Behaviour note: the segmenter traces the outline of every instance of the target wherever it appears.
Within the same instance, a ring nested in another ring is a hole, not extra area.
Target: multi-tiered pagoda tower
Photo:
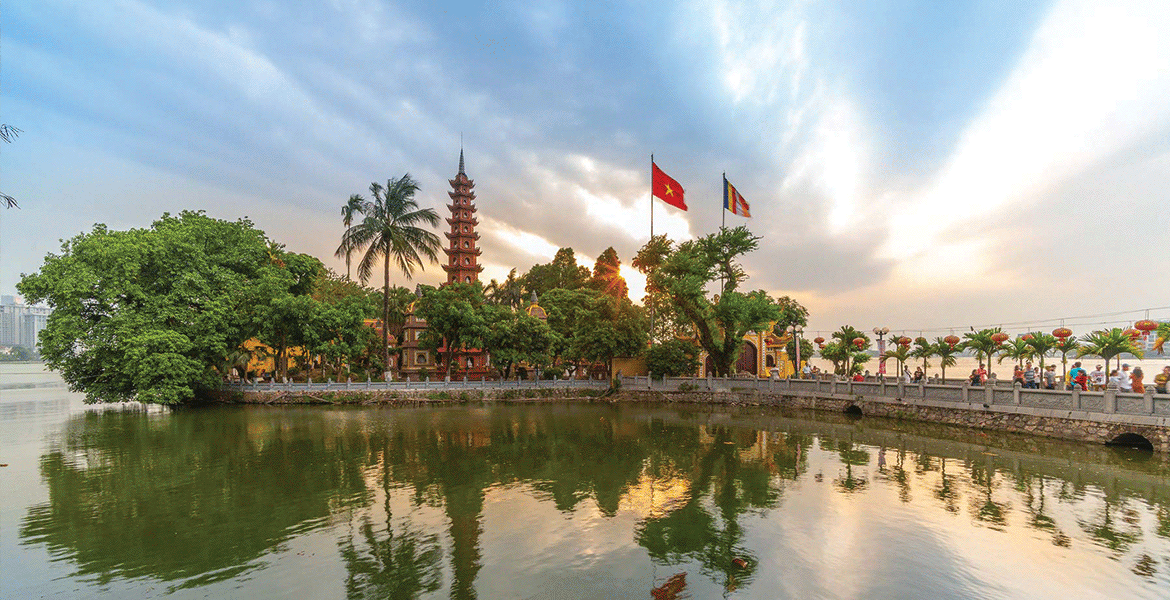
[[[482,250],[478,246],[479,234],[474,230],[479,221],[474,217],[477,210],[475,205],[474,182],[465,174],[464,156],[461,148],[459,162],[459,171],[455,178],[449,181],[453,191],[448,192],[452,202],[448,207],[452,216],[446,220],[452,229],[445,234],[449,241],[449,247],[444,249],[449,261],[442,266],[448,275],[447,284],[458,282],[465,283],[477,282],[483,267],[477,263]]]

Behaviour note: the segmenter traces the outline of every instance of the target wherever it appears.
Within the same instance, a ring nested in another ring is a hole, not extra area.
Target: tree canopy
[[[321,263],[312,257],[289,253],[269,240],[246,219],[233,222],[214,219],[201,212],[186,211],[177,216],[165,214],[149,228],[114,232],[102,224],[63,243],[60,253],[48,255],[38,273],[23,275],[17,289],[31,302],[46,302],[53,310],[38,343],[47,365],[58,371],[73,390],[85,392],[88,402],[133,400],[167,404],[185,402],[218,385],[224,375],[216,368],[246,340],[258,334],[261,322],[299,295],[308,294]]]
[[[651,240],[638,254],[634,265],[647,270],[650,289],[659,291],[673,304],[678,316],[693,328],[699,344],[709,355],[719,376],[729,375],[741,350],[743,336],[748,332],[764,329],[781,317],[780,306],[762,290],[745,293],[738,291],[739,285],[746,280],[746,273],[738,261],[741,256],[757,248],[760,238],[741,226],[733,229],[723,229],[699,239],[682,243],[675,247],[665,238]],[[722,281],[722,294],[710,296],[706,287],[716,281]]]

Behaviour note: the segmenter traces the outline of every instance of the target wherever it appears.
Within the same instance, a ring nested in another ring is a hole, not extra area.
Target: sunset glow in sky
[[[12,293],[20,273],[35,271],[59,242],[101,222],[115,228],[144,227],[163,213],[198,208],[225,220],[248,216],[269,236],[345,272],[333,253],[342,230],[340,208],[349,195],[409,171],[423,186],[417,200],[443,212],[463,137],[468,175],[476,181],[486,280],[548,261],[559,247],[571,246],[586,265],[612,245],[626,265],[649,235],[650,155],[687,190],[687,213],[658,203],[653,227],[677,240],[701,236],[719,228],[723,172],[751,204],[752,219],[726,216],[763,236],[761,249],[746,259],[751,287],[794,297],[810,308],[813,331],[841,326],[921,330],[1059,318],[1153,307],[1151,317],[1170,319],[1170,252],[1170,3],[1162,1],[843,1],[623,3],[506,1],[479,3],[349,0],[312,3],[188,0],[37,1],[4,5],[0,121],[24,130],[0,155],[0,190],[17,198],[22,208],[0,214],[0,293]],[[426,284],[444,279],[436,264],[415,278]],[[624,268],[636,295],[643,285]]]

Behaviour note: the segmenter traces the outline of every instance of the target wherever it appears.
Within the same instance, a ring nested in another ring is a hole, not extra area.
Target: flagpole
[[[651,156],[652,167],[651,178],[650,211],[650,242],[653,242],[654,234],[653,209],[654,204],[653,187],[653,178],[654,158],[652,151]],[[652,348],[654,344],[654,303],[647,289],[647,297],[650,301],[650,325],[649,346]]]
[[[725,221],[727,209],[727,204],[724,200],[721,210],[721,232],[725,231]],[[723,187],[722,194],[725,196],[727,192],[727,184],[725,172],[722,174],[723,180]],[[721,275],[721,298],[725,291],[725,280]]]

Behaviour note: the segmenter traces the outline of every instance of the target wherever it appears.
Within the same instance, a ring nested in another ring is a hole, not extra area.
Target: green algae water
[[[0,391],[0,555],[0,598],[449,598],[456,599],[693,598],[1165,598],[1170,596],[1170,470],[1162,458],[1147,453],[910,423],[769,410],[571,403],[420,408],[223,407],[179,410],[87,406],[62,387]]]

